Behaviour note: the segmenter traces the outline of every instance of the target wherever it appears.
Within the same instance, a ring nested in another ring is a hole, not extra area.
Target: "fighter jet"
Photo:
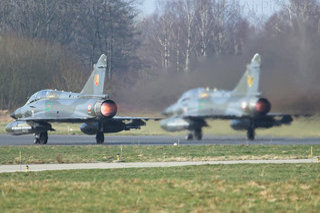
[[[277,114],[269,113],[271,109],[271,104],[267,99],[262,97],[260,92],[258,91],[261,60],[260,54],[255,54],[238,84],[232,91],[224,91],[215,89],[201,88],[193,89],[184,93],[176,103],[164,110],[163,114],[170,117],[161,121],[161,127],[168,131],[175,131],[188,130],[187,140],[195,139],[202,140],[202,128],[208,126],[206,119],[231,119],[231,127],[235,130],[243,130],[247,131],[247,140],[255,140],[255,129],[260,128],[270,128],[283,125],[289,125],[293,120],[292,116],[288,114]]]
[[[50,123],[53,122],[61,122],[82,123],[80,128],[83,133],[90,135],[96,135],[96,141],[98,145],[104,143],[104,133],[111,133],[123,131],[123,130],[138,129],[146,124],[145,122],[150,118],[134,117],[122,117],[116,116],[117,112],[117,106],[115,102],[109,98],[109,94],[103,94],[106,68],[106,56],[102,54],[97,63],[93,67],[93,71],[81,92],[77,93],[68,92],[53,90],[43,90],[36,93],[31,96],[25,105],[15,111],[10,116],[16,120],[6,125],[6,131],[14,135],[34,134],[34,144],[47,144],[48,138],[48,131],[54,131]]]

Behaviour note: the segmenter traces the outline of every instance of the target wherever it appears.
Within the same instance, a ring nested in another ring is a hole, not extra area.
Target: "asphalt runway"
[[[254,141],[247,141],[245,137],[229,137],[221,136],[217,137],[213,136],[204,136],[204,139],[200,141],[189,141],[185,140],[183,136],[178,137],[172,136],[112,136],[105,134],[105,141],[104,145],[174,145],[175,143],[179,145],[251,145],[249,144],[259,145],[320,145],[320,138],[284,138],[274,137],[276,138],[268,137],[259,137]],[[48,145],[95,145],[95,136],[79,135],[49,135]],[[11,145],[15,146],[26,145],[33,145],[33,135],[14,136],[2,134],[0,137],[0,146],[4,146]]]

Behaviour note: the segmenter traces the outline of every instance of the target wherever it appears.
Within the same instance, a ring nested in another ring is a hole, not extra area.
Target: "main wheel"
[[[103,144],[104,142],[104,136],[103,132],[98,132],[96,135],[96,140],[97,144]]]
[[[255,138],[255,129],[253,128],[249,128],[247,131],[247,139],[251,141],[253,141]]]
[[[46,132],[41,132],[40,135],[40,141],[39,139],[40,144],[47,144],[48,138],[48,133]]]
[[[199,129],[195,129],[194,131],[194,135],[196,140],[202,140],[202,129],[201,128]]]

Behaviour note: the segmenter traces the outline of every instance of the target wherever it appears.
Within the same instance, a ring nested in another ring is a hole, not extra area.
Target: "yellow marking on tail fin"
[[[249,87],[252,87],[253,85],[254,79],[253,75],[252,78],[249,74],[247,80],[247,82]]]

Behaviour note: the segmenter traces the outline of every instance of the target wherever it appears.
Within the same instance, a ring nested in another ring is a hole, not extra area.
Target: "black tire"
[[[103,132],[98,132],[96,135],[96,143],[99,144],[103,144],[104,142],[104,136]]]
[[[46,132],[41,132],[40,135],[39,140],[39,144],[47,144],[48,138],[48,133]]]
[[[193,140],[193,134],[192,133],[188,133],[187,137],[186,135],[186,140],[190,140],[188,141]]]
[[[40,138],[40,134],[38,133],[34,133],[34,144],[39,144],[40,143],[39,138]]]
[[[194,136],[196,140],[202,140],[202,129],[195,129],[194,132]]]
[[[34,144],[47,144],[48,138],[48,133],[46,132],[42,132],[38,133],[35,133],[34,136],[35,136],[34,140]]]
[[[247,139],[251,141],[253,141],[255,138],[255,129],[253,128],[249,128],[247,131]]]
[[[39,144],[40,142],[38,138],[35,138],[34,140],[34,144]]]

